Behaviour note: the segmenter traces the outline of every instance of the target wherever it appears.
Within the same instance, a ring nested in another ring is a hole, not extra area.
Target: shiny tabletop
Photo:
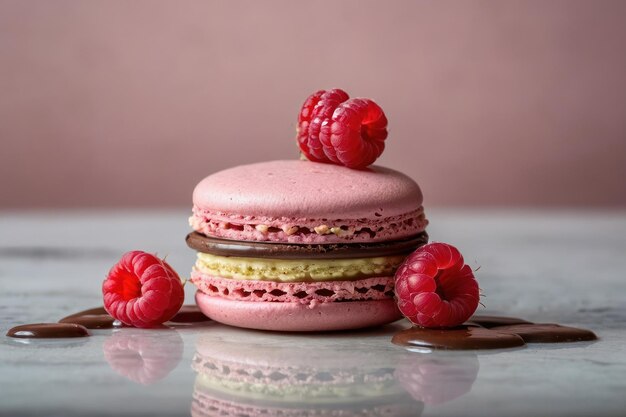
[[[523,348],[495,351],[425,352],[391,344],[392,335],[410,325],[404,320],[379,328],[357,331],[308,334],[264,332],[234,328],[212,322],[172,325],[157,329],[118,328],[111,330],[92,330],[92,337],[56,340],[4,338],[7,329],[22,323],[53,322],[77,311],[101,305],[100,286],[107,271],[125,251],[136,249],[159,253],[183,276],[188,273],[196,256],[185,244],[188,211],[79,211],[0,213],[0,415],[191,416],[495,416],[507,415],[534,416],[623,416],[626,405],[626,212],[584,211],[430,210],[430,239],[457,245],[476,273],[484,297],[477,313],[520,317],[536,322],[551,322],[587,328],[599,335],[599,341],[556,344],[530,344]],[[186,284],[186,304],[193,303],[193,287]]]

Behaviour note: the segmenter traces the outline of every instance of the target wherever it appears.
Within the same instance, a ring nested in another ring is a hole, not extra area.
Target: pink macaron
[[[422,194],[418,185],[409,177],[399,172],[386,168],[374,166],[363,170],[356,170],[336,165],[297,160],[284,160],[258,163],[231,168],[206,177],[195,188],[193,195],[193,214],[190,221],[194,230],[212,236],[245,241],[266,241],[303,244],[322,244],[342,242],[371,242],[396,240],[412,236],[424,231],[427,224],[422,207]]]
[[[393,298],[393,274],[408,253],[427,242],[426,225],[420,188],[412,179],[397,171],[375,166],[359,170],[328,164],[297,160],[265,162],[231,168],[206,177],[196,187],[193,194],[193,213],[189,221],[194,231],[186,237],[188,245],[199,253],[190,279],[198,288],[196,300],[201,310],[212,319],[230,325],[257,329],[283,331],[319,331],[361,328],[389,323],[401,317]]]

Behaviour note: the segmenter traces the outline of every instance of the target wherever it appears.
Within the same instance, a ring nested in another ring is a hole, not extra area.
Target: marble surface
[[[57,341],[34,340],[27,343],[3,336],[9,328],[20,323],[54,321],[70,313],[100,305],[100,284],[106,272],[125,250],[140,249],[164,255],[182,275],[189,271],[195,254],[184,245],[188,211],[150,212],[46,212],[0,213],[0,415],[22,416],[121,415],[144,416],[278,415],[289,416],[353,415],[416,416],[499,416],[503,415],[552,416],[624,415],[626,400],[626,212],[445,211],[433,209],[429,211],[431,239],[453,243],[461,249],[470,265],[481,268],[477,274],[484,296],[480,313],[518,316],[535,321],[559,323],[590,328],[601,338],[598,342],[552,345],[531,344],[527,348],[496,352],[418,353],[390,344],[391,335],[408,325],[403,321],[376,330],[311,335],[283,334],[242,330],[213,323],[156,330],[121,329],[93,331],[93,338]],[[192,303],[193,287],[187,286],[187,303]]]

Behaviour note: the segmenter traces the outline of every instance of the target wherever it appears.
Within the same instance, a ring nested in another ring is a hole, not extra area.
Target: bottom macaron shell
[[[230,300],[217,296],[211,296],[198,291],[196,295],[196,302],[203,313],[215,321],[232,326],[262,330],[303,332],[345,330],[378,326],[390,323],[402,317],[393,299],[360,301],[320,303],[313,306],[298,303],[280,302],[255,302]]]

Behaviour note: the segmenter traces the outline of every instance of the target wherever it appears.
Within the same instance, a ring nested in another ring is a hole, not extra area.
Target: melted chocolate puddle
[[[97,307],[76,313],[70,315],[60,320],[59,323],[71,323],[81,325],[89,329],[106,329],[113,328],[114,326],[115,319],[108,314],[104,307]]]
[[[415,327],[398,332],[392,337],[392,342],[399,345],[431,349],[446,350],[494,349],[500,349],[518,347],[526,345],[521,337],[514,334],[500,333],[485,328],[474,326],[460,326],[460,327],[449,329],[427,329]]]
[[[179,311],[169,322],[178,323],[194,323],[210,321],[211,319],[204,315],[196,305],[183,305]]]
[[[93,308],[74,313],[66,317],[71,317],[89,315],[108,315],[108,313],[104,307],[97,307]]]
[[[115,319],[108,315],[84,315],[82,316],[72,316],[61,319],[58,323],[71,323],[81,325],[89,329],[109,329],[114,327]]]
[[[37,323],[35,324],[27,324],[14,327],[7,332],[6,336],[17,338],[70,338],[91,336],[86,327],[77,324],[63,323]]]
[[[496,326],[514,325],[521,324],[532,324],[532,323],[523,319],[515,318],[511,317],[497,316],[488,316],[474,316],[470,318],[469,323],[475,324],[482,327],[488,328],[492,328]]]
[[[526,343],[558,343],[597,340],[597,336],[589,330],[553,324],[523,324],[493,327],[492,330],[500,333],[513,334],[519,335]]]
[[[592,332],[588,330],[554,324],[535,324],[522,319],[508,317],[486,316],[473,316],[470,321],[463,326],[450,329],[428,329],[415,327],[400,331],[393,336],[392,342],[399,345],[437,350],[500,349],[524,346],[527,343],[558,343],[597,340],[597,336]]]
[[[75,313],[63,318],[58,323],[45,323],[21,325],[13,328],[8,331],[6,335],[10,337],[19,338],[50,338],[81,337],[90,335],[87,329],[107,329],[114,328],[115,319],[107,313],[104,307],[96,307]],[[169,321],[173,323],[195,323],[209,321],[210,319],[203,314],[196,305],[187,305],[180,308],[179,312]]]

